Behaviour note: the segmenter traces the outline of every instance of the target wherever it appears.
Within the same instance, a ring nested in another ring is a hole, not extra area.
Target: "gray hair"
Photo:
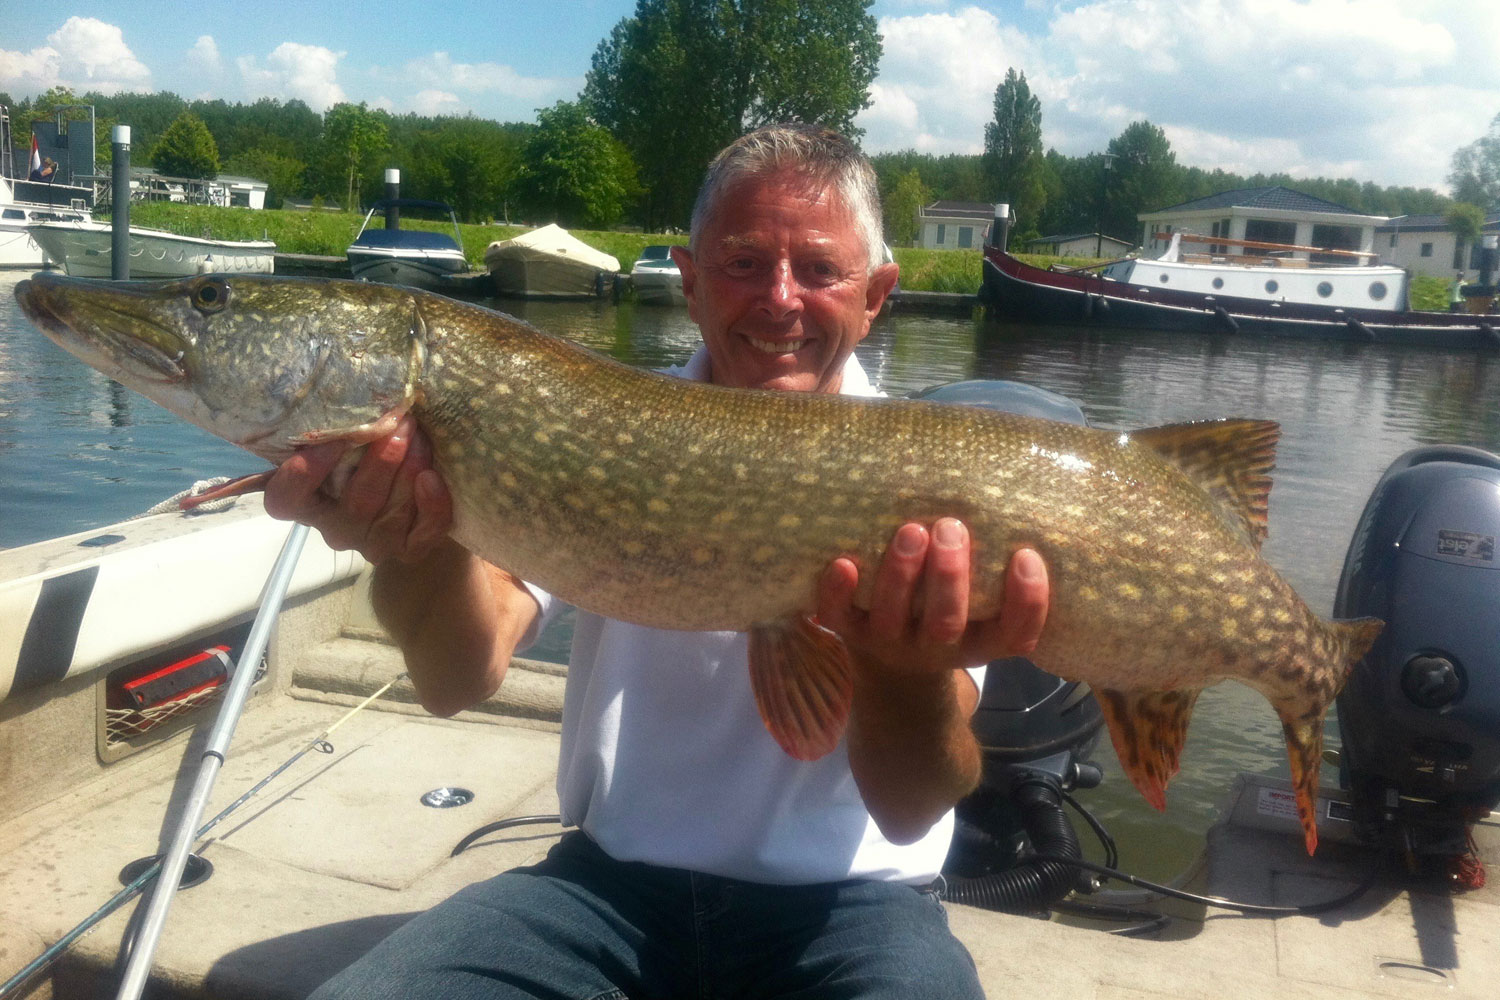
[[[864,243],[871,272],[885,261],[877,176],[868,159],[846,136],[824,126],[794,122],[761,127],[730,144],[711,161],[691,215],[690,249],[696,252],[698,235],[706,218],[726,191],[737,182],[751,176],[765,176],[789,169],[837,190]]]

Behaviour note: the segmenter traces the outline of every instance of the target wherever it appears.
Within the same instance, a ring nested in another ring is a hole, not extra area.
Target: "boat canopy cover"
[[[620,268],[617,258],[593,248],[582,242],[556,224],[550,224],[509,240],[491,243],[485,252],[487,260],[498,252],[513,253],[517,251],[575,259],[607,272],[618,272]]]
[[[400,248],[407,249],[441,250],[458,248],[451,236],[442,233],[410,229],[391,230],[383,229],[365,229],[354,242],[353,246],[390,249]]]

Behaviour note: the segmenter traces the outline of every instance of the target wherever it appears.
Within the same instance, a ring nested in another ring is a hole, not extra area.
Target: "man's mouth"
[[[774,342],[751,338],[747,338],[750,344],[763,353],[774,354],[792,353],[804,346],[807,340],[803,339],[788,341]]]

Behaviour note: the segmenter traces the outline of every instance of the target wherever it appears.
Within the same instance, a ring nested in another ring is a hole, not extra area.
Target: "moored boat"
[[[1404,271],[1399,279],[1385,268],[1362,266],[1311,270],[1311,301],[1282,293],[1285,276],[1304,273],[1296,266],[1273,265],[1273,271],[1229,265],[1200,265],[1181,262],[1133,261],[1126,281],[1088,268],[1042,269],[1021,261],[997,245],[984,246],[980,299],[993,316],[1047,324],[1139,328],[1207,334],[1240,334],[1413,344],[1460,348],[1500,348],[1500,315],[1484,313],[1438,313],[1407,309]],[[1340,305],[1333,301],[1333,272],[1340,272],[1341,297],[1361,304]],[[1318,286],[1329,284],[1327,296]]]
[[[564,299],[597,297],[603,294],[619,270],[619,262],[615,257],[590,247],[556,224],[550,224],[509,240],[490,243],[484,256],[486,266],[493,278],[496,293],[501,296],[530,299]]]
[[[205,272],[271,274],[274,269],[275,243],[269,240],[230,241],[184,236],[169,232],[131,226],[129,232],[130,274],[133,279],[154,279],[183,277]],[[69,275],[79,277],[112,277],[112,226],[106,223],[77,220],[62,222],[42,222],[31,225],[30,233],[52,259],[61,263]]]
[[[671,246],[653,245],[644,248],[639,258],[633,263],[630,273],[632,286],[639,301],[659,304],[680,305],[685,303],[682,288],[682,274],[670,254]]]
[[[357,279],[404,285],[432,290],[442,290],[450,276],[463,273],[468,267],[455,214],[447,203],[419,199],[395,198],[377,201],[368,212],[355,239],[346,252],[353,276]],[[370,222],[377,212],[386,213],[392,209],[422,209],[447,215],[452,225],[452,235],[427,230],[396,228],[370,228]]]
[[[22,268],[34,270],[56,265],[33,237],[30,227],[41,222],[91,221],[90,208],[93,202],[93,188],[61,182],[26,179],[24,170],[14,168],[11,153],[12,140],[8,110],[0,104],[0,268]]]

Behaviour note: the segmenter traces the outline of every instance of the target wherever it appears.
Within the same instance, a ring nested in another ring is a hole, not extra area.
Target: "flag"
[[[31,149],[28,176],[34,176],[41,170],[41,160],[36,135],[31,135]]]

